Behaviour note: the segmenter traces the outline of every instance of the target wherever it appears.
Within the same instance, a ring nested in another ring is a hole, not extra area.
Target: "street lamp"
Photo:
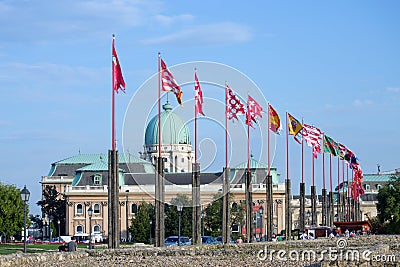
[[[60,239],[61,241],[60,236],[60,222],[59,218],[57,222],[58,224],[58,240],[60,244]]]
[[[180,202],[178,202],[177,205],[177,209],[179,217],[178,218],[178,246],[180,246],[180,242],[181,228],[181,217],[183,206],[184,205]]]
[[[89,221],[89,249],[92,249],[92,242],[91,244],[92,239],[91,234],[92,236],[92,227],[91,222],[93,211],[92,207],[89,207],[88,211]]]
[[[21,198],[24,203],[24,253],[26,253],[26,234],[26,207],[28,200],[29,202],[30,193],[28,189],[26,188],[26,184],[23,189],[20,192]]]
[[[150,217],[150,232],[149,230],[150,237],[150,241],[149,239],[150,246],[152,243],[152,234],[151,236],[152,228],[152,220]]]

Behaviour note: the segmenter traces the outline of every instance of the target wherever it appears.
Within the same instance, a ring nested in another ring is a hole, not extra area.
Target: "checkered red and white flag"
[[[204,117],[205,115],[202,110],[203,100],[203,96],[199,81],[198,82],[198,78],[196,72],[195,73],[195,107],[196,117],[199,113],[202,114]]]
[[[248,96],[247,108],[246,119],[246,124],[254,128],[252,122],[257,122],[257,117],[262,118],[261,112],[263,111],[262,107],[249,95]]]
[[[239,113],[245,114],[244,105],[240,100],[233,92],[226,83],[226,103],[227,101],[226,110],[226,115],[229,121],[230,120],[234,119],[238,120],[237,115]]]

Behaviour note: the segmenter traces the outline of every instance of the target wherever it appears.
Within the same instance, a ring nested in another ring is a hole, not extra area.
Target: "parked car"
[[[168,236],[164,241],[164,245],[167,246],[178,246],[178,236]],[[185,236],[181,236],[180,239],[180,244],[181,246],[186,245],[190,245],[192,244],[189,238]]]
[[[217,243],[218,244],[222,244],[222,236],[218,236],[216,239]],[[235,241],[233,237],[231,235],[230,238],[230,243],[233,244],[235,243]]]
[[[202,244],[218,244],[217,240],[213,237],[209,236],[201,236],[202,242]]]

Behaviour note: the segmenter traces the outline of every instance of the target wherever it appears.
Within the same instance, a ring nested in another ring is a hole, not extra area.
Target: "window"
[[[82,225],[78,225],[76,228],[76,233],[78,234],[83,233],[83,226]]]
[[[134,214],[137,212],[137,204],[133,203],[131,205],[131,213]]]
[[[95,174],[93,180],[93,185],[96,186],[101,186],[102,184],[102,175],[100,174]]]
[[[183,159],[182,157],[181,162],[184,163],[185,161],[184,157]]]
[[[370,185],[368,184],[364,184],[364,189],[366,190],[370,190]]]
[[[382,188],[382,185],[378,184],[376,184],[376,189],[379,190]]]
[[[76,206],[76,214],[83,214],[83,205],[80,203],[79,202]]]
[[[101,230],[100,225],[95,225],[93,228],[93,232],[96,233],[101,233]]]
[[[93,205],[93,213],[96,214],[100,214],[100,205],[96,203],[96,204]]]

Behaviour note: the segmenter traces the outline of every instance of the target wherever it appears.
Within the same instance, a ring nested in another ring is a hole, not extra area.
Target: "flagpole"
[[[340,216],[341,218],[340,211],[340,203],[341,205],[340,196],[340,158],[338,155],[337,160],[337,182],[338,186],[337,201],[337,212],[338,218],[337,216],[337,221],[340,221]]]
[[[250,171],[250,125],[251,121],[250,118],[249,103],[249,99],[247,102],[247,118],[249,121],[249,123],[247,125],[247,130],[248,140],[247,147],[248,145],[247,162],[247,169],[249,173]]]
[[[289,179],[289,158],[288,153],[289,149],[288,140],[288,113],[286,110],[286,177],[289,181],[290,177]]]
[[[228,97],[227,82],[225,82],[225,167],[228,168],[228,110],[227,112],[228,106]]]
[[[194,135],[195,147],[195,163],[197,163],[197,113],[198,113],[196,109],[196,95],[195,97],[195,106],[194,104],[195,110],[194,127],[194,134],[195,136]],[[195,77],[196,75],[196,68],[194,69],[195,71]],[[195,82],[195,89],[196,87],[196,80]],[[196,94],[196,92],[194,93]]]
[[[113,58],[112,61],[112,149],[114,152],[116,148],[115,143],[115,96],[114,79],[115,79],[114,74],[114,69]],[[113,33],[112,38],[112,49],[114,49],[115,36]],[[113,56],[113,52],[112,50],[112,54]]]
[[[268,177],[270,174],[270,170],[271,166],[270,159],[270,105],[268,102],[268,124],[267,128],[268,126],[267,133],[268,131],[267,135],[268,151]]]
[[[332,178],[332,154],[330,154],[330,192],[332,192],[332,183],[333,185]]]
[[[311,152],[312,160],[312,186],[315,186],[314,173],[314,157],[313,152]]]
[[[160,99],[161,95],[160,90],[161,92],[161,83],[160,85],[161,79],[161,74],[160,67],[161,63],[160,52],[158,54],[158,157],[161,158],[161,119],[161,104]]]
[[[304,183],[304,139],[302,136],[301,151],[301,156],[302,162],[301,160],[302,167],[301,165],[302,173],[302,183]],[[302,117],[302,125],[304,125],[304,121]]]
[[[326,183],[325,168],[325,160],[324,153],[325,155],[324,151],[323,151],[322,152],[322,163],[323,179],[323,189],[326,189]],[[323,149],[324,150],[325,135],[323,132],[323,136],[322,143],[323,141],[322,151]]]

